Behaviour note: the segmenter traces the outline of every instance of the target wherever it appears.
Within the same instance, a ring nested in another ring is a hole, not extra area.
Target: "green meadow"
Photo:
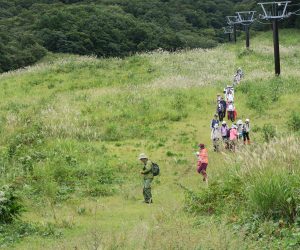
[[[99,59],[91,57],[57,54],[50,54],[34,66],[0,75],[0,162],[1,186],[10,185],[22,204],[23,210],[18,219],[10,223],[0,225],[0,247],[6,249],[300,249],[300,207],[299,176],[300,86],[300,32],[296,30],[281,30],[281,48],[282,76],[274,77],[272,37],[270,32],[260,33],[251,39],[251,50],[245,50],[243,40],[236,44],[223,44],[214,49],[196,49],[172,53],[159,51],[123,58]],[[222,154],[213,152],[210,136],[210,122],[215,111],[216,94],[223,92],[223,88],[232,81],[235,70],[241,66],[245,72],[245,78],[237,88],[235,98],[238,117],[242,119],[250,118],[252,129],[251,134],[252,146],[240,146],[235,154],[223,150]],[[153,205],[142,204],[142,178],[140,174],[141,166],[137,158],[142,151],[161,166],[161,176],[156,178],[153,185]],[[209,150],[209,187],[205,185],[196,170],[196,159],[195,154],[199,142],[205,143]]]

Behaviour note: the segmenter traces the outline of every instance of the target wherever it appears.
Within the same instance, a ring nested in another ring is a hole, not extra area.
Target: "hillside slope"
[[[231,81],[235,69],[241,65],[247,75],[236,93],[237,110],[241,119],[250,118],[254,129],[252,134],[254,146],[264,142],[264,125],[272,124],[278,136],[289,134],[290,130],[287,125],[293,111],[299,112],[299,84],[300,32],[295,30],[283,30],[282,35],[282,77],[273,78],[272,33],[263,33],[253,39],[250,52],[244,50],[244,43],[223,45],[211,50],[200,49],[171,53],[161,51],[137,55],[123,59],[96,59],[92,57],[53,55],[35,66],[22,70],[0,75],[1,93],[0,125],[1,161],[1,184],[14,184],[27,209],[20,223],[1,230],[1,245],[13,249],[96,249],[101,247],[105,249],[256,249],[271,247],[273,243],[267,239],[252,241],[242,230],[237,233],[223,217],[185,213],[185,188],[194,191],[206,190],[195,170],[195,152],[200,141],[209,146],[210,161],[208,172],[211,180],[220,179],[230,166],[225,160],[232,155],[227,153],[219,154],[212,152],[209,127],[215,108],[215,96]],[[140,166],[137,157],[142,151],[161,164],[162,174],[153,184],[154,204],[150,206],[142,204]]]

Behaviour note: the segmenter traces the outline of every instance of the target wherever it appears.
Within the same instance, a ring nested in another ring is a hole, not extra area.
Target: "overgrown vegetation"
[[[300,129],[300,113],[296,111],[293,111],[288,122],[288,125],[290,129],[294,132],[298,132]]]
[[[211,50],[196,49],[191,51],[173,53],[162,51],[136,55],[122,59],[113,58],[105,59],[65,55],[48,55],[42,63],[24,70],[2,74],[0,78],[2,90],[0,94],[0,185],[10,184],[18,195],[25,210],[20,219],[1,227],[1,247],[16,249],[90,248],[94,246],[127,249],[158,249],[172,249],[179,247],[193,249],[220,249],[226,245],[227,249],[244,249],[283,248],[289,244],[298,244],[298,209],[298,195],[296,189],[299,153],[292,151],[292,145],[299,142],[297,137],[279,140],[273,137],[285,137],[295,131],[287,124],[297,124],[297,115],[291,115],[299,106],[298,62],[299,38],[298,30],[281,30],[284,35],[282,59],[283,73],[281,78],[273,78],[273,44],[265,41],[266,37],[271,37],[271,33],[262,34],[253,39],[253,52],[238,57],[242,45],[223,45]],[[238,65],[244,69],[246,78],[236,92],[236,105],[240,119],[250,118],[252,131],[250,135],[253,145],[235,155],[218,154],[211,151],[209,122],[215,110],[215,96],[231,81],[234,70]],[[140,203],[141,191],[140,167],[136,158],[141,151],[149,154],[152,160],[160,164],[163,174],[153,182],[154,205],[150,207]],[[204,188],[195,169],[196,160],[194,153],[199,142],[204,142],[209,148],[209,189]],[[186,208],[197,216],[183,212],[184,198],[180,185],[186,188],[193,199]],[[256,98],[263,108],[260,113],[249,104],[261,93],[255,92],[257,88],[263,91],[265,101]],[[285,191],[273,197],[272,190],[278,191],[282,186]],[[262,201],[265,195],[272,197]],[[267,138],[271,144],[264,144]],[[259,187],[264,181],[264,189]],[[284,145],[281,152],[280,143]]]
[[[13,222],[13,221],[19,217],[22,211],[23,207],[21,204],[20,199],[13,188],[8,186],[3,186],[0,190],[0,224],[5,224]]]
[[[195,193],[189,190],[186,193],[187,211],[195,213],[202,214],[206,212],[211,215],[222,215],[226,214],[235,217],[234,223],[237,223],[252,234],[260,234],[260,238],[268,237],[277,239],[279,244],[283,233],[289,229],[297,230],[300,216],[299,209],[300,195],[298,186],[299,180],[300,163],[299,158],[299,138],[295,137],[287,137],[289,138],[271,140],[268,144],[260,145],[256,145],[255,148],[243,149],[239,152],[238,160],[233,158],[227,163],[231,170],[222,173],[223,179],[213,180],[207,190]],[[264,229],[265,223],[278,223],[270,232]],[[298,239],[293,246],[300,246],[299,237]],[[287,248],[286,242],[282,242],[282,247]],[[252,221],[253,225],[249,226]]]

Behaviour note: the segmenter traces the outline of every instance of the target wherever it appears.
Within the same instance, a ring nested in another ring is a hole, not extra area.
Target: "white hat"
[[[144,159],[148,159],[147,155],[145,153],[141,153],[139,156],[139,160]]]
[[[223,121],[222,123],[223,125],[226,124],[226,121]]]
[[[236,128],[238,127],[234,124],[232,124],[232,128]]]
[[[246,122],[250,122],[250,120],[248,118],[244,121]]]
[[[242,125],[243,124],[242,120],[238,120],[237,123],[237,125]]]
[[[218,128],[220,126],[216,123],[214,126],[214,128]]]

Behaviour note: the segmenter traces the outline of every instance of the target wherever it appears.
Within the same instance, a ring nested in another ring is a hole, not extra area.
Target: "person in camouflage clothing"
[[[145,203],[152,203],[151,184],[154,178],[152,171],[152,164],[151,162],[145,154],[140,154],[139,159],[143,164],[143,168],[141,172],[142,176],[143,174],[144,181],[143,194]]]

